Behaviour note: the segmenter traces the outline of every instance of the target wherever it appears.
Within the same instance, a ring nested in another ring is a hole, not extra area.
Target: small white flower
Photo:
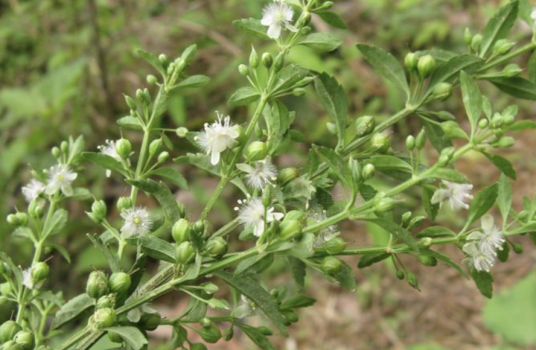
[[[502,231],[498,227],[494,225],[494,221],[493,216],[488,214],[483,217],[481,221],[482,225],[482,231],[476,231],[470,234],[466,239],[474,241],[477,244],[479,249],[484,253],[489,254],[495,254],[497,249],[502,250],[502,247],[505,241]]]
[[[33,289],[34,287],[34,282],[33,282],[31,274],[32,274],[32,270],[31,267],[22,272],[22,276],[23,278],[22,283],[25,287],[29,289]]]
[[[125,238],[146,236],[150,233],[153,223],[148,211],[142,207],[137,207],[124,210],[121,214],[121,216],[125,221],[121,229],[121,235]]]
[[[225,118],[217,112],[218,120],[211,124],[205,124],[204,129],[206,129],[195,138],[207,154],[211,156],[211,163],[214,165],[218,164],[222,152],[229,148],[229,149],[236,145],[235,139],[239,137],[239,132],[231,125],[229,116],[225,117]]]
[[[531,18],[536,21],[536,7],[534,8],[533,9],[531,13]]]
[[[256,304],[249,299],[243,295],[241,295],[240,302],[236,309],[233,312],[233,316],[240,319],[255,316],[257,313],[257,308]]]
[[[465,201],[474,198],[470,193],[474,186],[470,184],[462,184],[454,183],[446,181],[442,181],[446,188],[436,190],[431,200],[432,204],[442,203],[448,201],[452,210],[467,209],[470,207]]]
[[[117,153],[116,148],[116,141],[108,140],[106,140],[104,145],[99,146],[97,147],[100,151],[100,153],[111,157],[120,162],[122,162],[122,160],[121,156]],[[106,176],[109,177],[111,176],[111,170],[107,169],[106,172]]]
[[[45,191],[45,185],[41,182],[35,179],[32,179],[27,185],[22,188],[22,192],[25,197],[26,201],[29,203],[36,199],[41,194]]]
[[[73,190],[71,184],[77,177],[77,173],[73,172],[67,165],[59,164],[52,167],[49,172],[49,179],[47,183],[46,190],[46,195],[52,195],[60,191],[66,196],[70,196],[73,194]]]
[[[495,265],[496,259],[495,252],[491,253],[483,252],[476,243],[468,243],[463,246],[463,251],[469,256],[463,261],[470,267],[468,268],[473,268],[478,271],[484,271],[489,272],[491,268]]]
[[[257,161],[252,164],[254,165],[242,164],[237,164],[237,168],[247,174],[246,177],[247,182],[250,187],[261,190],[263,189],[273,181],[277,180],[277,169],[270,159],[264,159],[266,160]]]
[[[275,212],[273,207],[266,209],[262,203],[261,199],[257,198],[247,201],[239,201],[239,204],[242,204],[242,208],[234,208],[239,210],[239,218],[240,222],[246,226],[253,227],[253,234],[259,238],[264,232],[265,228],[265,222],[279,221],[283,218],[284,214]]]
[[[277,39],[281,36],[281,32],[284,27],[291,31],[296,32],[297,30],[291,23],[293,18],[294,12],[291,7],[284,2],[284,0],[274,0],[274,2],[265,6],[263,10],[263,17],[261,21],[261,24],[269,27],[267,33],[269,37],[273,39]]]
[[[314,243],[314,247],[320,247],[340,234],[339,228],[335,225],[330,225],[320,231],[317,235]],[[309,218],[316,223],[325,221],[327,219],[326,210],[313,210],[308,213]]]

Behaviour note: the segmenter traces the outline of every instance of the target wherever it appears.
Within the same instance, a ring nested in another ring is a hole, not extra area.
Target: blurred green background
[[[188,45],[197,42],[199,53],[190,73],[208,74],[212,79],[207,88],[171,97],[164,127],[184,126],[195,131],[213,117],[215,109],[244,121],[249,111],[227,109],[226,102],[232,91],[246,84],[235,68],[248,57],[251,43],[260,52],[276,49],[273,44],[248,37],[234,28],[231,23],[235,18],[260,17],[266,1],[254,0],[0,0],[0,218],[23,204],[19,189],[29,180],[31,168],[47,167],[54,162],[49,150],[70,135],[85,135],[87,149],[93,150],[106,139],[118,138],[120,131],[114,122],[129,113],[122,93],[133,95],[136,89],[145,85],[145,77],[152,70],[133,53],[138,48],[175,57]],[[536,349],[536,274],[530,273],[534,260],[534,249],[526,243],[526,253],[498,267],[495,274],[500,294],[493,302],[485,303],[471,284],[445,268],[425,270],[418,267],[423,292],[418,294],[395,280],[387,267],[379,267],[365,272],[357,271],[360,288],[355,295],[312,279],[310,293],[319,298],[319,304],[303,313],[301,322],[291,330],[292,338],[276,340],[281,349],[496,349]],[[346,90],[353,116],[368,115],[388,116],[402,106],[396,91],[390,91],[361,58],[354,43],[369,42],[386,49],[402,60],[406,52],[434,47],[464,52],[463,34],[467,26],[477,32],[502,1],[475,0],[349,0],[335,2],[334,10],[343,16],[349,31],[334,30],[317,20],[312,22],[318,31],[332,31],[344,40],[344,46],[335,53],[321,55],[300,46],[291,53],[290,60],[312,69],[335,74]],[[52,260],[57,280],[52,289],[65,291],[66,298],[80,293],[86,272],[104,263],[84,235],[94,229],[84,216],[89,204],[72,204],[70,234],[58,239],[72,251],[74,269],[67,269],[59,256]],[[296,126],[307,138],[307,143],[329,143],[331,136],[323,125],[328,121],[311,90],[305,97],[286,99],[286,103],[297,112]],[[518,137],[518,145],[508,153],[521,176],[515,188],[519,195],[536,192],[532,179],[536,162],[522,158],[534,146],[533,133],[528,132]],[[87,169],[80,181],[87,182],[95,195],[111,202],[123,193],[124,185],[113,179],[107,180],[100,169]],[[488,183],[499,175],[480,158],[463,159],[461,169],[478,183]],[[11,229],[4,222],[0,226],[0,245],[22,264],[31,248],[10,237]],[[360,225],[347,225],[345,234],[350,242],[367,244],[366,231],[373,238],[382,234]],[[420,127],[419,121],[411,119],[393,129],[393,144],[401,144],[408,133],[417,133]],[[206,182],[192,183],[191,194],[178,194],[179,199],[206,199]],[[481,87],[499,109],[513,101],[487,86]],[[238,337],[229,344],[215,345],[213,349],[251,349],[252,345]],[[510,40],[525,41],[530,37],[530,30],[519,21]],[[449,100],[445,109],[464,120],[459,98]],[[519,102],[525,118],[530,118],[535,110],[533,103]],[[233,214],[230,208],[220,204],[218,220],[224,221]],[[294,151],[296,156],[279,162],[297,162],[307,149],[305,145]],[[277,267],[267,276],[285,284],[281,274],[283,266]],[[163,300],[165,307],[179,309],[183,301]],[[190,146],[175,138],[180,153],[190,150]],[[155,334],[155,339],[165,339],[165,332]],[[130,140],[139,140],[139,135],[128,133]],[[521,66],[526,66],[527,57],[523,57]],[[318,339],[310,339],[309,334],[317,334]]]

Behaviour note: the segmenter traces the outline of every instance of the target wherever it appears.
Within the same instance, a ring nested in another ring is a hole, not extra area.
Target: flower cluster
[[[496,262],[496,253],[497,249],[502,250],[505,239],[502,232],[498,227],[494,225],[494,217],[488,214],[481,219],[481,230],[472,232],[467,238],[468,242],[464,245],[463,250],[468,256],[464,261],[470,268],[473,268],[478,271],[484,271],[489,272]]]

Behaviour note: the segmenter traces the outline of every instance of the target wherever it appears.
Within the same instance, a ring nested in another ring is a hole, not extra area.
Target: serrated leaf
[[[282,91],[291,88],[296,84],[301,81],[309,75],[310,71],[298,65],[294,64],[290,64],[282,69],[276,76],[276,82],[273,89],[273,93]]]
[[[301,290],[304,288],[305,282],[306,271],[306,267],[305,263],[301,260],[297,258],[292,256],[288,256],[287,258],[289,263],[290,270],[295,282],[298,286],[299,290]]]
[[[233,21],[233,25],[237,28],[248,34],[255,36],[262,39],[269,39],[267,32],[267,28],[261,24],[260,20],[252,18],[247,19],[242,19]]]
[[[386,155],[375,155],[370,158],[370,163],[374,165],[375,169],[379,171],[388,175],[392,175],[396,172],[401,172],[410,175],[414,172],[411,165],[404,160],[394,156]]]
[[[346,95],[344,90],[334,77],[332,77],[325,73],[321,73],[314,81],[316,91],[324,108],[337,127],[338,147],[344,147],[344,139],[348,115],[348,104]]]
[[[57,329],[68,323],[72,322],[83,313],[90,308],[94,306],[94,300],[85,293],[75,297],[62,306],[55,316],[51,325],[51,329]]]
[[[159,168],[151,172],[151,175],[155,175],[167,180],[171,182],[180,188],[188,190],[188,185],[187,181],[181,173],[180,174],[177,170],[167,167],[163,167],[165,168]]]
[[[510,78],[504,77],[499,78],[488,78],[487,80],[494,84],[498,89],[514,97],[527,100],[536,101],[536,83],[521,77],[514,77]]]
[[[67,249],[62,246],[57,244],[49,243],[48,246],[60,253],[65,260],[66,260],[70,265],[71,261],[70,255]]]
[[[255,89],[251,87],[242,87],[233,94],[228,101],[228,105],[232,107],[240,106],[244,106],[252,103],[258,100],[260,96],[259,92]]]
[[[493,278],[488,272],[482,271],[472,270],[472,276],[474,281],[478,289],[482,295],[490,299],[492,298],[493,292]]]
[[[346,262],[342,261],[341,262],[343,266],[343,267],[341,271],[332,277],[338,282],[341,287],[353,292],[356,290],[357,286],[355,278],[355,276],[352,269]]]
[[[426,135],[435,149],[440,153],[444,149],[452,146],[452,142],[447,139],[443,130],[441,127],[434,123],[432,123],[426,120],[423,120],[423,124],[425,128]]]
[[[330,170],[338,177],[342,184],[344,184],[347,188],[352,189],[354,185],[352,182],[351,174],[346,161],[343,160],[343,158],[330,148],[315,146],[312,147],[317,153],[322,161],[329,165]]]
[[[148,340],[138,328],[130,326],[123,326],[121,327],[114,327],[106,328],[106,331],[115,333],[119,335],[125,342],[128,346],[134,350],[140,350],[144,348],[148,344]]]
[[[477,194],[471,202],[468,211],[468,217],[466,227],[470,225],[475,222],[488,212],[495,203],[497,199],[498,195],[498,185],[494,184],[486,188]]]
[[[153,236],[145,236],[139,238],[139,243],[143,251],[149,256],[155,259],[160,260],[166,261],[172,263],[176,263],[176,254],[175,249],[172,244],[168,243],[168,242]]]
[[[306,36],[301,40],[299,41],[298,45],[303,45],[311,48],[318,51],[323,52],[330,52],[335,50],[343,43],[340,39],[333,36],[327,33],[313,33]]]
[[[490,51],[497,41],[506,37],[513,26],[517,17],[518,9],[518,1],[514,0],[505,5],[498,10],[488,22],[483,31],[483,38],[480,53],[480,57],[485,57]]]

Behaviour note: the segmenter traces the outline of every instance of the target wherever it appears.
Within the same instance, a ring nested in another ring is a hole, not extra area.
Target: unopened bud
[[[123,159],[127,159],[130,155],[132,148],[130,141],[126,139],[122,138],[116,142],[116,144],[115,149],[118,155]]]
[[[290,219],[291,220],[285,220],[281,223],[279,228],[280,230],[280,236],[282,240],[286,241],[291,240],[299,236],[302,232],[302,227],[301,223],[297,220],[294,220]]]
[[[93,316],[93,321],[97,329],[101,329],[108,328],[114,326],[117,320],[117,316],[114,310],[110,308],[104,308],[102,309],[96,310],[95,314]]]
[[[120,197],[118,200],[117,204],[117,208],[120,212],[130,208],[133,206],[132,199],[129,197]]]
[[[267,52],[265,52],[262,56],[262,60],[261,58],[263,65],[267,68],[271,68],[273,63],[273,59],[271,54]]]
[[[203,284],[202,286],[204,290],[207,294],[212,295],[219,291],[219,287],[213,283],[208,282],[208,283]]]
[[[266,144],[266,143],[259,141],[255,141],[248,145],[248,146],[246,150],[246,156],[249,161],[257,161],[262,160],[267,156],[268,152],[268,148]]]
[[[512,245],[513,251],[517,254],[521,254],[525,251],[524,250],[523,246],[517,243],[513,243]]]
[[[375,167],[374,165],[369,163],[364,166],[362,170],[362,177],[365,181],[370,179],[374,176],[375,172]]]
[[[512,49],[515,44],[514,42],[511,42],[505,39],[501,39],[496,42],[494,46],[493,55],[502,55],[506,54]]]
[[[300,30],[300,34],[303,35],[307,35],[311,33],[312,29],[310,26],[305,26]]]
[[[141,317],[139,324],[141,325],[143,329],[150,331],[155,331],[153,330],[157,329],[161,322],[162,318],[160,314],[158,313],[144,313]]]
[[[483,37],[481,34],[477,34],[472,38],[470,46],[476,52],[480,51],[482,45]]]
[[[432,95],[433,98],[439,101],[444,101],[446,100],[452,95],[453,89],[452,85],[448,83],[443,82],[438,84],[433,88]]]
[[[158,153],[162,151],[163,147],[163,141],[160,137],[160,139],[156,139],[150,143],[149,148],[149,152],[150,156],[153,156]]]
[[[281,53],[279,53],[274,62],[274,68],[275,72],[277,72],[281,70],[284,64],[285,55],[282,51]]]
[[[148,75],[146,78],[147,83],[152,84],[150,85],[155,85],[157,82],[157,78],[153,75]]]
[[[116,272],[111,275],[108,282],[111,291],[120,295],[128,292],[131,286],[132,281],[130,276],[127,274],[123,272]]]
[[[409,223],[411,219],[412,213],[413,212],[410,211],[406,212],[402,215],[401,222],[403,226],[408,226]]]
[[[332,122],[328,122],[327,124],[326,122],[326,126],[330,134],[335,135],[339,134],[338,133],[338,129],[336,124]]]
[[[246,65],[242,64],[240,64],[238,68],[240,74],[244,76],[248,76],[249,74],[249,69]]]
[[[405,65],[408,72],[412,73],[416,71],[419,60],[418,55],[415,53],[411,52],[407,54],[405,58]]]
[[[373,150],[380,153],[384,153],[385,152],[390,148],[391,144],[390,138],[386,135],[382,133],[377,133],[372,136],[370,143],[371,141],[371,146]]]
[[[278,182],[283,186],[287,184],[298,177],[299,173],[298,169],[297,169],[293,167],[288,167],[290,168],[285,168],[280,171],[279,174],[278,178]]]
[[[39,262],[32,266],[31,271],[31,278],[35,285],[36,284],[43,281],[49,276],[50,270],[49,266],[44,262]]]
[[[406,276],[405,272],[401,270],[397,270],[396,273],[396,277],[400,280],[404,280]]]
[[[356,118],[355,124],[356,136],[359,137],[363,137],[368,135],[374,131],[376,125],[375,120],[375,118],[371,116],[364,116],[357,119]]]
[[[178,244],[185,242],[190,240],[191,225],[190,224],[186,219],[180,219],[173,225],[172,230],[172,236],[175,242]]]
[[[113,296],[111,295],[107,295],[99,298],[95,307],[98,311],[98,309],[109,308],[113,309],[115,305],[115,300]]]
[[[182,138],[186,137],[189,131],[187,128],[183,127],[180,127],[176,129],[176,133],[178,137]]]
[[[34,349],[35,339],[34,335],[31,333],[27,331],[21,331],[16,334],[14,338],[14,342],[19,345],[24,350],[30,350]]]
[[[158,163],[162,163],[166,162],[169,158],[170,157],[169,152],[165,151],[160,153],[157,159],[158,159]]]
[[[512,147],[515,143],[515,139],[512,137],[504,137],[494,144],[495,147],[502,148],[508,148]]]
[[[425,79],[433,74],[434,71],[436,70],[437,66],[436,60],[430,55],[426,55],[426,56],[421,57],[418,62],[417,68],[419,75],[421,79]]]
[[[92,210],[90,214],[89,215],[94,222],[99,223],[103,221],[106,216],[107,212],[107,207],[104,201],[102,200],[97,200],[93,202],[91,209]]]
[[[69,145],[66,141],[62,141],[64,142],[61,142],[60,147],[61,151],[65,154],[67,154],[69,150]]]
[[[426,255],[421,255],[419,256],[419,260],[424,266],[428,266],[432,267],[437,265],[437,260],[435,257]]]
[[[61,157],[61,152],[59,148],[57,147],[53,147],[51,151],[51,152],[53,156],[53,157],[57,159]]]
[[[407,280],[409,284],[409,285],[415,289],[419,290],[419,283],[417,278],[415,274],[411,273],[407,273],[406,278],[407,276]]]
[[[332,255],[334,255],[338,254],[342,252],[346,249],[347,245],[345,241],[341,238],[339,237],[335,237],[324,244],[324,248],[326,252]]]
[[[252,47],[252,48],[249,59],[249,64],[253,69],[257,68],[260,62],[259,63],[259,58],[257,53],[253,46]]]
[[[449,164],[451,158],[445,155],[441,155],[438,160],[438,162],[437,162],[440,167],[444,167]]]
[[[135,111],[137,108],[137,103],[134,99],[127,95],[124,95],[126,102],[130,110],[131,110]]]
[[[208,241],[206,246],[206,250],[209,255],[210,256],[217,259],[223,256],[227,253],[228,249],[228,245],[226,241],[226,240],[221,237],[217,237]]]
[[[176,254],[177,262],[180,264],[185,265],[192,261],[195,256],[195,250],[192,245],[189,241],[186,241],[177,246],[176,250]]]
[[[394,199],[387,197],[382,197],[384,198],[380,198],[375,202],[374,209],[377,212],[385,212],[389,211],[393,209],[396,202]]]
[[[165,66],[169,64],[169,60],[166,54],[160,54],[158,57],[159,61]]]
[[[511,64],[507,66],[506,66],[503,71],[504,76],[509,77],[515,77],[521,74],[524,71],[516,64]]]
[[[466,28],[464,35],[464,39],[467,46],[470,46],[472,42],[473,37],[471,32],[469,28]]]
[[[21,326],[19,325],[15,322],[11,320],[4,322],[0,327],[0,343],[4,344],[5,343],[14,339],[15,335],[22,330]]]
[[[415,140],[414,136],[410,135],[406,138],[406,146],[409,151],[413,151],[415,148]]]
[[[416,148],[420,150],[423,149],[426,141],[426,136],[425,131],[426,130],[422,129],[417,136],[416,141]]]
[[[261,200],[263,205],[267,208],[268,207],[269,207],[272,202],[273,195],[272,186],[268,185],[267,185],[263,191]]]
[[[294,90],[293,88],[292,94],[295,96],[302,96],[306,94],[306,90],[303,88],[295,88]]]
[[[481,119],[478,123],[478,127],[481,129],[485,129],[489,126],[489,122],[488,119]]]
[[[334,257],[329,256],[325,258],[324,259],[322,263],[322,268],[327,274],[331,275],[335,275],[342,271],[343,266],[342,262],[338,259]]]
[[[103,296],[108,294],[109,292],[108,280],[104,272],[100,271],[94,271],[89,275],[86,290],[86,291],[89,296],[94,299],[98,299]]]

